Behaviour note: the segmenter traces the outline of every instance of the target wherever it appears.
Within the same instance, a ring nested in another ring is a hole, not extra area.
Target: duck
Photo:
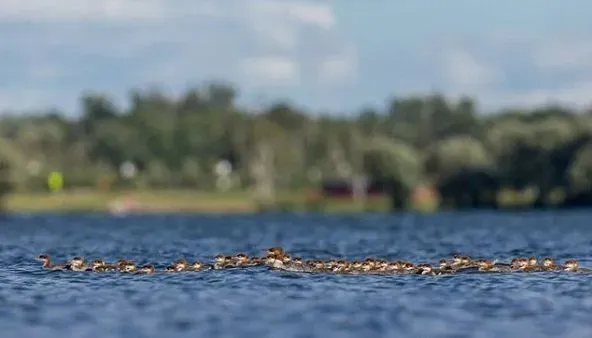
[[[68,266],[70,271],[86,271],[87,269],[84,258],[80,256],[74,256],[69,262]]]
[[[136,265],[133,261],[127,260],[120,260],[117,267],[118,271],[123,272],[134,272],[137,270],[137,266]]]
[[[435,274],[431,265],[426,263],[422,263],[424,264],[418,264],[416,267],[416,274],[425,275],[435,275]]]
[[[439,262],[439,268],[442,269],[446,268],[451,267],[451,264],[445,259],[440,259]]]
[[[190,268],[193,271],[203,271],[213,269],[213,266],[206,264],[201,263],[203,262],[198,261],[194,261]]]
[[[282,258],[284,257],[280,257],[269,256],[266,260],[266,265],[273,269],[285,269],[285,267]]]
[[[186,259],[182,258],[173,262],[172,264],[177,272],[186,271],[189,269],[189,264]]]
[[[235,267],[245,267],[250,265],[250,260],[248,256],[246,254],[242,253],[238,253],[233,256],[231,262]]]
[[[483,272],[491,272],[493,269],[495,265],[495,262],[491,260],[485,259],[481,259],[476,261],[478,269],[478,271]]]
[[[523,271],[527,269],[529,264],[529,260],[526,258],[522,257],[518,257],[513,259],[512,258],[511,265],[512,270],[519,271]]]
[[[281,247],[272,247],[267,249],[266,250],[266,257],[274,256],[275,257],[283,256],[286,254],[285,250]]]
[[[96,259],[91,262],[91,263],[86,269],[86,271],[103,272],[105,272],[107,269],[105,261],[101,259]]]
[[[533,256],[530,256],[526,261],[526,267],[524,267],[523,271],[534,272],[538,272],[543,271],[542,266],[539,265],[538,262],[537,258]]]
[[[232,256],[220,254],[219,254],[215,256],[214,269],[226,269],[235,267],[235,266],[232,261]]]
[[[560,268],[555,262],[553,258],[549,257],[545,257],[542,261],[542,269],[545,271],[556,271],[560,270]]]
[[[252,267],[265,265],[265,257],[253,256],[255,257],[251,257],[250,260],[246,266],[248,266]]]
[[[144,265],[139,269],[136,271],[135,272],[139,274],[148,274],[153,273],[156,271],[154,266],[151,264],[147,264],[145,265]]]
[[[453,256],[452,267],[457,268],[463,268],[475,266],[470,256],[462,255],[458,255],[458,254]]]
[[[37,258],[37,260],[43,263],[42,266],[44,269],[56,271],[60,271],[67,270],[67,265],[66,263],[58,264],[52,264],[51,260],[48,254],[40,254]]]
[[[574,259],[566,259],[563,265],[563,270],[565,271],[576,272],[580,270],[579,265],[579,263]]]

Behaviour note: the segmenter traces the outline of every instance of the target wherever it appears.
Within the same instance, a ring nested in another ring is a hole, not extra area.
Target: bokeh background
[[[174,1],[34,1],[0,1],[0,187],[5,211],[67,210],[248,212],[262,210],[385,211],[409,209],[429,211],[450,208],[539,208],[587,206],[592,202],[592,117],[590,107],[592,64],[592,25],[585,14],[590,3],[575,0],[559,3],[497,1],[493,7],[467,1],[411,3],[392,1]]]

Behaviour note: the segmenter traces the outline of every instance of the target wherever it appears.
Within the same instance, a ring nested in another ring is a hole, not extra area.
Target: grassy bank
[[[8,196],[6,200],[6,210],[12,212],[84,211],[107,212],[116,204],[121,204],[125,201],[133,201],[136,211],[143,212],[185,212],[208,213],[255,212],[260,210],[260,206],[253,200],[248,192],[232,192],[228,193],[202,192],[187,190],[134,191],[112,192],[102,192],[90,190],[81,190],[79,191],[67,191],[59,193],[15,193]],[[318,201],[313,204],[308,203],[304,193],[296,192],[278,193],[277,204],[267,207],[270,209],[288,211],[300,211],[313,210],[325,212],[340,212],[389,211],[389,201],[385,198],[375,199],[362,203],[346,199],[331,200],[327,199]]]

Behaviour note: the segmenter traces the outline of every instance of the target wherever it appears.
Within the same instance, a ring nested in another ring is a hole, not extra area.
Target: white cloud
[[[118,20],[135,20],[158,19],[162,18],[170,13],[166,10],[172,6],[166,6],[163,1],[145,0],[146,1],[123,0],[105,0],[99,1],[77,0],[57,0],[53,1],[35,0],[20,1],[18,0],[0,0],[0,20],[7,20],[38,21],[64,21],[73,20],[77,21]]]
[[[350,42],[338,34],[333,4],[328,1],[286,0],[227,0],[223,2],[214,0],[106,0],[102,1],[82,0],[57,0],[49,2],[42,0],[0,0],[0,55],[8,54],[16,60],[9,66],[0,64],[0,74],[12,76],[11,90],[57,93],[54,89],[58,87],[60,96],[42,95],[36,102],[42,105],[56,104],[68,107],[75,106],[80,92],[85,89],[106,89],[116,92],[124,88],[156,84],[175,89],[213,79],[221,79],[235,82],[243,92],[257,91],[260,85],[270,89],[269,95],[275,95],[273,85],[302,86],[309,88],[330,87],[341,79],[351,78],[356,69],[355,53]],[[0,106],[17,108],[23,105],[23,100],[12,100],[7,96]]]
[[[318,78],[320,83],[330,85],[349,83],[349,82],[353,81],[356,73],[356,63],[357,65],[356,57],[353,52],[344,52],[344,53],[327,57],[320,62],[318,66]]]
[[[554,70],[569,70],[585,68],[592,69],[592,40],[586,39],[572,41],[556,41],[550,40],[545,41],[539,46],[533,50],[533,60],[536,66],[540,68]]]
[[[502,79],[502,74],[491,65],[489,65],[479,60],[468,52],[459,49],[445,53],[443,61],[444,62],[443,69],[446,80],[455,88],[466,90],[472,89],[475,87],[486,87],[494,84]]]
[[[278,84],[295,84],[299,79],[299,66],[297,62],[288,58],[276,56],[265,56],[246,60],[243,63],[243,70],[245,75],[250,79],[254,79],[258,85],[264,86]]]

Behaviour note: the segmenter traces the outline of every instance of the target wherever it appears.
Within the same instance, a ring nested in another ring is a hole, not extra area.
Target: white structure
[[[120,172],[121,176],[127,179],[130,179],[134,178],[137,174],[137,168],[136,166],[133,162],[129,161],[125,161],[127,162],[122,163],[120,167]]]

